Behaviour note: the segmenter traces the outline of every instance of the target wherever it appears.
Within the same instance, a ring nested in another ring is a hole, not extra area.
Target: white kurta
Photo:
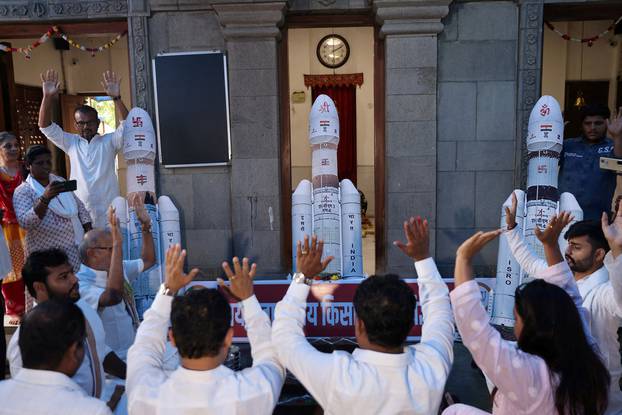
[[[105,342],[122,360],[126,361],[128,348],[133,344],[136,332],[131,316],[124,301],[112,306],[106,307],[99,307],[99,300],[100,297],[106,289],[107,279],[108,272],[104,271],[97,271],[81,263],[77,276],[80,281],[80,289],[81,299],[91,306],[93,310],[97,311],[102,321],[105,333]],[[144,266],[142,259],[123,261],[123,266],[124,276],[130,285],[137,278],[143,270]]]
[[[23,368],[13,378],[0,382],[0,400],[2,404],[0,412],[5,415],[110,415],[111,412],[106,403],[98,399],[87,396],[83,389],[70,378],[59,372]]]
[[[595,272],[577,281],[577,286],[583,300],[583,306],[588,312],[590,316],[590,330],[597,342],[605,364],[611,376],[611,381],[609,395],[609,404],[605,415],[622,414],[622,394],[619,384],[622,373],[622,366],[620,354],[620,346],[617,335],[618,328],[622,326],[622,257],[618,257],[614,262],[609,251],[605,259],[606,267],[602,267]],[[523,269],[531,275],[537,275],[548,266],[546,262],[536,256],[525,242],[520,232],[516,228],[506,233],[509,245],[515,258]],[[608,280],[611,275],[612,281]]]
[[[404,353],[390,354],[361,349],[357,349],[351,354],[341,351],[336,351],[330,354],[320,352],[310,345],[303,332],[306,313],[306,301],[311,287],[305,284],[292,283],[282,301],[276,305],[273,327],[273,344],[278,352],[279,359],[299,380],[328,414],[432,414],[437,413],[453,360],[454,325],[447,286],[443,281],[432,258],[414,263],[418,274],[419,292],[424,321],[420,343],[404,348]]]
[[[252,367],[236,372],[222,365],[214,369],[203,371],[190,370],[180,367],[170,374],[162,367],[171,310],[172,297],[158,293],[151,307],[145,314],[145,318],[138,329],[134,345],[129,349],[126,387],[129,413],[133,415],[203,414],[271,414],[277,402],[284,379],[285,371],[278,361],[270,340],[271,334],[270,321],[254,295],[242,303],[242,312],[251,348],[253,363]]]
[[[110,350],[105,343],[105,334],[101,320],[95,311],[84,300],[79,300],[76,304],[82,311],[92,330],[95,338],[100,371],[102,382],[105,377],[103,367],[103,360]],[[92,365],[87,343],[85,339],[85,355],[81,365],[76,373],[71,379],[82,388],[89,396],[94,396],[94,382],[93,373],[91,369]],[[9,360],[11,376],[14,377],[21,372],[22,366],[21,352],[18,345],[19,337],[19,327],[12,337],[7,349],[7,359]]]
[[[103,135],[95,135],[90,142],[76,134],[64,132],[57,124],[53,123],[49,126],[39,129],[47,138],[68,155],[71,163],[71,180],[77,180],[77,196],[83,201],[93,220],[93,227],[104,228],[107,223],[106,211],[113,199],[119,195],[119,187],[115,169],[115,156],[123,148],[123,121],[115,131],[116,132]]]

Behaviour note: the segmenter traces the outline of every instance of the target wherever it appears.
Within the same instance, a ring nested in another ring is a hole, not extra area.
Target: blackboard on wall
[[[153,59],[153,70],[157,126],[160,162],[164,167],[177,167],[219,165],[227,164],[230,160],[230,131],[226,55],[221,52],[195,52],[160,54]]]

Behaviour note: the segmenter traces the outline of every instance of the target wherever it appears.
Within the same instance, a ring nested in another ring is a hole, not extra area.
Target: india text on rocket
[[[319,95],[313,104],[309,118],[309,138],[312,149],[312,181],[302,180],[298,185],[292,196],[292,222],[293,264],[296,265],[296,243],[304,240],[304,235],[316,234],[324,243],[323,257],[334,256],[333,260],[325,271],[325,275],[339,275],[343,277],[363,277],[362,256],[362,243],[360,197],[359,192],[350,180],[346,179],[339,182],[337,171],[337,150],[339,142],[339,119],[336,107],[331,98],[325,95]]]
[[[126,119],[123,133],[124,137],[124,145],[123,150],[127,165],[127,195],[129,201],[135,195],[146,200],[145,207],[152,220],[152,230],[157,263],[150,269],[144,271],[132,284],[140,317],[150,305],[163,279],[163,264],[166,250],[172,245],[180,242],[180,227],[179,212],[169,197],[160,196],[156,205],[153,195],[155,195],[155,181],[154,162],[156,153],[155,140],[155,133],[151,119],[147,113],[140,108],[133,108],[129,113]],[[116,211],[124,239],[124,259],[137,259],[141,258],[142,242],[141,227],[134,210],[123,197],[118,197],[113,200],[112,204]]]
[[[526,242],[537,255],[544,259],[543,247],[535,235],[535,227],[544,228],[554,214],[563,211],[572,212],[575,222],[582,219],[583,213],[575,197],[568,192],[558,195],[558,165],[563,142],[563,133],[564,123],[558,102],[552,96],[542,96],[532,110],[529,120],[527,138],[528,164],[527,191],[513,190],[518,200],[516,216],[518,231],[523,233]],[[520,267],[510,250],[506,237],[500,237],[497,265],[497,274],[492,319],[492,323],[510,327],[514,325],[513,311],[515,290],[518,285],[527,281],[529,277]],[[505,207],[511,206],[511,194],[502,206],[501,215],[501,227],[505,228]],[[564,231],[560,237],[560,246],[563,252],[567,244],[563,237]]]

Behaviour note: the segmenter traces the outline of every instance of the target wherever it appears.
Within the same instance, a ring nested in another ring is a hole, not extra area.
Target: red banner
[[[312,338],[345,337],[354,337],[354,318],[355,314],[352,300],[357,287],[361,280],[357,279],[328,282],[313,285],[307,300],[306,314],[307,320],[305,331],[307,337]],[[263,309],[273,321],[275,307],[285,294],[290,284],[288,280],[261,280],[255,282],[254,291]],[[237,303],[231,302],[235,342],[241,342],[247,341],[241,306]],[[492,302],[491,293],[494,286],[495,278],[477,278],[482,296],[482,303],[488,310]],[[420,338],[423,320],[421,305],[417,300],[414,319],[415,323],[407,340],[412,341]],[[418,284],[416,279],[405,279],[416,295],[418,293]],[[200,284],[215,289],[215,283],[208,281],[195,281],[193,285]],[[444,279],[451,291],[453,287],[453,279]]]

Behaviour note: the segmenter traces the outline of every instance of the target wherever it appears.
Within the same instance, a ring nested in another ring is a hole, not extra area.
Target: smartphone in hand
[[[60,192],[72,192],[77,190],[77,181],[75,180],[67,180],[69,181],[65,181],[61,182],[63,186],[62,187],[62,191]]]

